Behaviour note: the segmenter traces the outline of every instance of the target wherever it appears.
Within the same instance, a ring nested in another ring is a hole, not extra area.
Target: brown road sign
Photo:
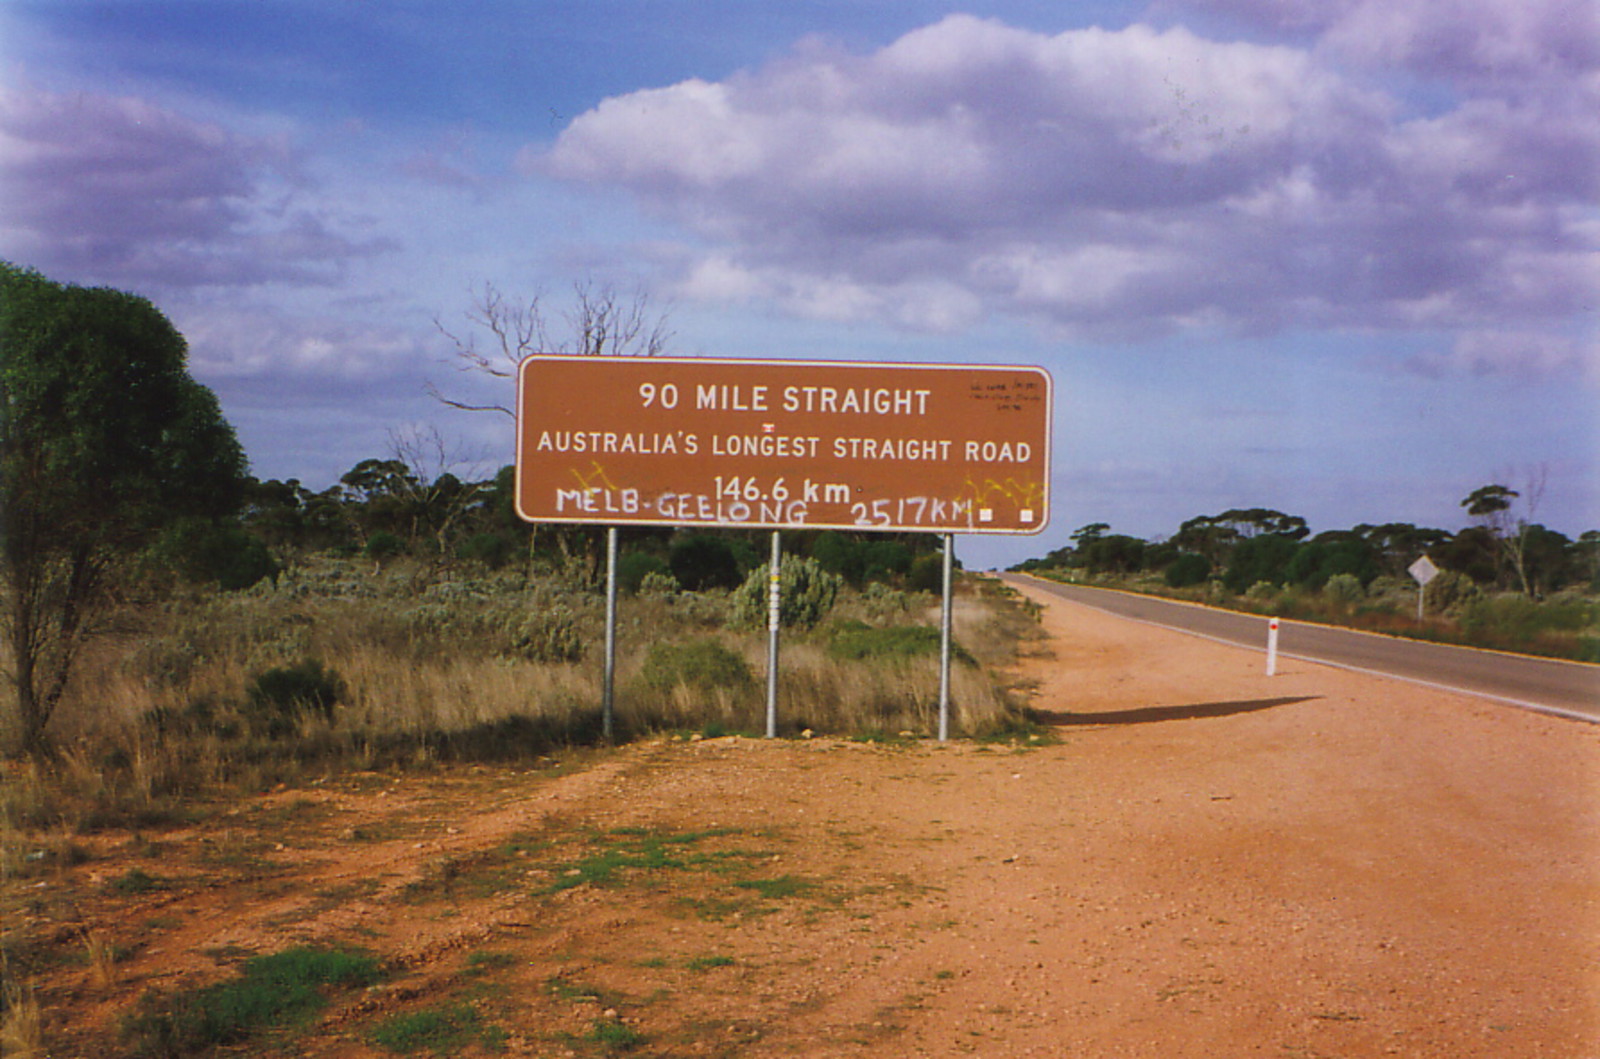
[[[1052,380],[1042,368],[705,359],[541,356],[524,359],[519,374],[516,506],[527,521],[978,533],[1036,533],[1048,522]]]

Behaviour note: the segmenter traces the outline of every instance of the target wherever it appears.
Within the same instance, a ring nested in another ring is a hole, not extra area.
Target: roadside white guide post
[[[1268,643],[1267,652],[1266,675],[1270,677],[1276,675],[1279,632],[1280,626],[1279,619],[1275,618],[1269,619],[1268,630]]]

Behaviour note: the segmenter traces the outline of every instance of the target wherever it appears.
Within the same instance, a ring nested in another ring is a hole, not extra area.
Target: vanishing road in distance
[[[1285,620],[1280,623],[1279,652],[1281,656],[1395,677],[1585,721],[1600,722],[1600,666],[1428,643]],[[1071,601],[1125,617],[1229,643],[1265,651],[1269,619],[1124,592],[1073,585],[1008,573],[1000,577],[1013,585],[1028,584]]]

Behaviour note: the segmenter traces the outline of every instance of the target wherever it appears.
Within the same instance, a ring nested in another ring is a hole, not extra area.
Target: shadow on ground
[[[1073,726],[1119,724],[1134,724],[1228,716],[1259,711],[1314,700],[1318,696],[1300,696],[1171,706],[1160,706],[1126,710],[1086,713],[1062,711],[1037,711],[1036,716],[1041,723],[1059,726]]]

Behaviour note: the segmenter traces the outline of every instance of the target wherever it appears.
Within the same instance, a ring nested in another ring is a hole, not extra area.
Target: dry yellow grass
[[[278,589],[205,596],[120,617],[118,634],[98,639],[85,654],[51,730],[59,751],[45,774],[36,762],[9,762],[0,813],[8,823],[86,829],[115,822],[137,826],[171,820],[192,795],[219,784],[258,788],[339,767],[376,768],[436,760],[537,754],[597,738],[601,695],[602,600],[596,591],[560,581],[477,580],[413,588],[401,577],[382,578],[336,565],[305,574]],[[765,724],[766,633],[729,627],[725,594],[624,598],[620,614],[616,728],[622,737],[663,730],[763,731]],[[826,626],[809,634],[784,633],[777,700],[781,732],[932,734],[938,730],[938,659],[927,657],[842,661],[828,655]],[[983,665],[956,664],[952,672],[952,733],[959,736],[1004,729],[1019,716],[991,672],[1009,662],[1029,624],[990,584],[965,590],[955,612],[955,638]],[[659,686],[639,679],[647,653],[654,644],[708,638],[745,659],[753,679],[727,686]],[[251,685],[265,670],[313,659],[342,680],[346,692],[329,716],[310,710],[273,717],[269,727],[251,701]],[[830,619],[874,625],[936,624],[939,610],[933,597],[878,589],[844,595]],[[562,653],[575,644],[583,648],[581,660],[568,660]]]
[[[10,1059],[41,1059],[48,1054],[44,1042],[42,1009],[31,990],[12,981],[8,976],[5,986],[4,1011],[0,1018],[0,1054]]]

